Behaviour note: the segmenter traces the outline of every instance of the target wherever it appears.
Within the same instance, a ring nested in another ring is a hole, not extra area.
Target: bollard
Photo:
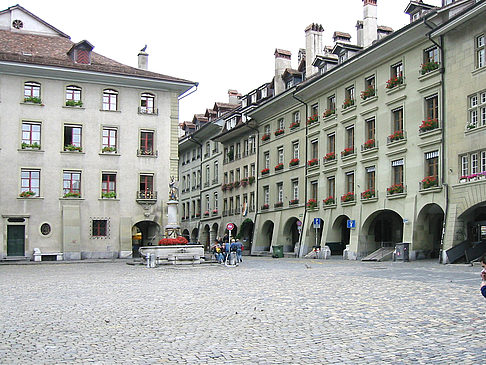
[[[153,252],[151,255],[150,253],[150,268],[155,268],[156,266],[156,256]]]

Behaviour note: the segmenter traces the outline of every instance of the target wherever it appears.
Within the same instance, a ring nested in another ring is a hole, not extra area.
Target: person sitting
[[[483,269],[481,272],[482,283],[481,284],[480,291],[481,289],[481,293],[486,299],[486,255],[484,255],[480,260],[481,265]]]

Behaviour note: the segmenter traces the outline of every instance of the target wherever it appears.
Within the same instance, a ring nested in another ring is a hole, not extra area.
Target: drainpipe
[[[439,38],[441,43],[438,43],[432,39],[430,32],[427,35],[429,40],[439,48],[440,52],[440,60],[443,66],[440,68],[441,80],[441,106],[440,110],[442,127],[441,136],[441,183],[445,190],[445,209],[440,243],[439,258],[439,263],[442,263],[442,259],[444,248],[444,242],[449,205],[449,186],[445,177],[446,172],[445,167],[446,157],[445,130],[446,123],[445,122],[445,80],[444,75],[445,71],[444,42],[444,38],[442,34]],[[426,22],[428,18],[424,18],[424,24],[433,31],[434,26]]]
[[[199,221],[197,226],[198,232],[198,240],[199,242],[200,227],[201,223],[200,221],[202,217],[201,209],[202,207],[202,145],[199,141],[195,140],[191,134],[187,140],[196,144],[201,148],[200,153],[200,164],[199,185],[199,190],[200,212],[200,216]],[[187,96],[186,94],[184,97]],[[197,84],[196,87],[197,89]]]
[[[308,114],[308,104],[302,100],[298,98],[295,94],[296,90],[292,93],[292,97],[305,106],[305,117],[304,122],[306,127],[305,138],[305,156],[304,160],[305,164],[305,178],[304,183],[305,181],[304,190],[304,204],[306,204],[307,200],[307,178],[308,166],[307,162],[308,148],[308,143],[307,139],[308,131],[308,126],[307,122]],[[299,236],[299,250],[298,257],[302,257],[303,244],[302,244],[304,233],[304,222],[306,222],[306,218],[307,212],[306,205],[304,205],[304,215],[302,222],[301,232]]]
[[[254,236],[256,225],[257,218],[258,214],[258,195],[259,197],[258,190],[258,180],[260,179],[257,179],[258,173],[258,164],[259,158],[258,160],[259,152],[259,133],[258,129],[253,127],[248,124],[250,123],[245,123],[245,126],[256,132],[255,141],[256,153],[255,170],[255,214],[253,230],[253,236]],[[252,247],[254,242],[254,240],[252,236]],[[251,256],[251,252],[250,250],[250,254]]]

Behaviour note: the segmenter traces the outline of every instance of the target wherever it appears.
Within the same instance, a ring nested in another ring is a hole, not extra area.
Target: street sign
[[[354,220],[347,220],[347,228],[353,229],[356,228],[356,221]]]
[[[234,229],[234,225],[233,223],[229,223],[226,225],[226,229],[229,231],[233,230]]]
[[[316,229],[321,227],[321,219],[319,218],[314,218],[313,223],[313,227],[316,228]]]
[[[296,223],[297,227],[301,227],[302,225],[302,223],[299,219]]]

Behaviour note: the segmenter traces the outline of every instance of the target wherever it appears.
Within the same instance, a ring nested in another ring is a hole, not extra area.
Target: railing
[[[153,152],[155,151],[152,149],[138,149],[137,151],[137,155],[140,156],[156,156],[158,155],[158,151]],[[189,161],[185,162],[188,163],[189,163]]]
[[[393,134],[387,137],[387,144],[391,144],[397,142],[408,139],[407,138],[407,134],[406,131],[402,130],[403,131],[397,131]],[[401,136],[400,137],[400,133],[398,137],[394,136],[396,137],[393,136],[398,133],[401,132]]]
[[[158,110],[157,108],[149,107],[138,107],[138,113],[141,114],[145,114],[158,115]]]
[[[145,190],[143,191],[137,191],[137,200],[157,200],[157,191]]]

